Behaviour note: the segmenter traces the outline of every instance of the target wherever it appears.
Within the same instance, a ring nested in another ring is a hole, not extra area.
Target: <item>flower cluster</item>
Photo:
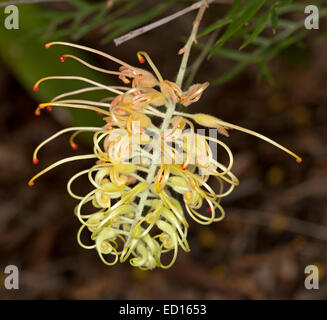
[[[59,161],[37,174],[29,181],[29,185],[33,185],[36,178],[57,166],[66,162],[84,159],[95,159],[95,165],[74,175],[69,181],[67,186],[69,194],[80,202],[75,209],[75,213],[81,224],[78,234],[78,242],[85,249],[96,249],[102,261],[109,266],[129,259],[131,265],[148,270],[156,267],[169,268],[175,262],[179,248],[189,252],[190,248],[187,240],[188,224],[186,214],[199,223],[206,225],[224,218],[225,213],[221,205],[221,199],[231,193],[240,182],[231,171],[233,164],[233,156],[229,147],[215,136],[216,132],[228,136],[228,129],[236,129],[254,135],[271,143],[292,155],[300,162],[300,158],[287,149],[268,138],[254,132],[223,121],[210,115],[184,113],[176,111],[176,104],[187,106],[199,100],[208,83],[192,85],[185,93],[176,83],[164,79],[146,52],[137,52],[140,64],[147,61],[154,73],[130,65],[105,53],[79,45],[62,42],[53,42],[46,45],[47,49],[55,45],[71,46],[103,56],[119,64],[119,71],[111,71],[94,66],[75,56],[67,54],[59,58],[63,62],[69,58],[97,71],[118,76],[124,86],[108,86],[82,77],[68,76],[47,77],[38,81],[34,87],[34,91],[38,90],[41,82],[52,79],[70,79],[83,81],[91,86],[58,95],[48,103],[41,103],[35,111],[38,116],[44,108],[50,109],[56,107],[88,109],[99,113],[103,117],[104,127],[75,127],[62,130],[40,144],[34,152],[33,163],[38,163],[37,153],[44,145],[64,133],[71,132],[70,145],[76,150],[75,137],[82,132],[93,132],[93,153],[71,157]],[[72,183],[83,175],[87,175],[93,189],[85,196],[76,195],[72,190]],[[110,97],[97,101],[82,100],[70,98],[75,95],[96,90],[110,91]],[[229,160],[225,165],[217,161],[216,154],[218,147],[225,151]],[[212,128],[209,135],[201,134],[194,129],[194,122],[207,128]],[[85,228],[90,232],[91,245],[82,243],[81,235]],[[92,204],[94,213],[83,213],[85,204]],[[217,180],[215,190],[207,183],[210,177]]]

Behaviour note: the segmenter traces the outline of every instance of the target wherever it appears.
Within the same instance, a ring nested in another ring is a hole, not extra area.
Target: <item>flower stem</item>
[[[182,50],[183,54],[183,56],[179,71],[177,77],[176,83],[180,88],[182,84],[182,83],[185,73],[190,52],[193,42],[194,42],[196,41],[196,37],[199,25],[202,19],[203,15],[205,11],[208,6],[207,1],[203,1],[203,2],[199,10],[195,20],[193,23],[193,26],[192,31],[189,37],[185,46]]]
[[[204,0],[193,23],[192,31],[186,44],[183,50],[183,56],[182,60],[177,77],[177,81],[176,83],[180,86],[183,80],[190,52],[192,45],[196,38],[197,31],[204,12],[208,5]],[[155,175],[158,168],[158,164],[152,164],[149,169],[146,181],[149,187],[142,193],[139,204],[137,210],[135,221],[132,226],[128,240],[127,239],[126,244],[131,240],[131,236],[134,226],[138,223],[141,218],[145,205],[145,203],[149,195],[150,190],[150,186],[154,180]],[[170,124],[175,111],[176,103],[169,99],[166,106],[167,106],[165,117],[160,128],[160,134],[167,130]]]

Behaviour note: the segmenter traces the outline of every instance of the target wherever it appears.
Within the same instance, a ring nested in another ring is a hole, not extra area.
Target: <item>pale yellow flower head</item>
[[[194,84],[185,92],[175,83],[164,79],[146,52],[141,51],[137,53],[140,63],[149,62],[152,72],[135,67],[105,53],[79,45],[62,42],[53,42],[46,45],[47,49],[54,45],[71,46],[103,56],[119,64],[118,72],[99,68],[77,57],[65,53],[60,59],[63,63],[68,57],[94,70],[117,76],[123,82],[123,86],[111,86],[80,77],[68,76],[47,77],[40,80],[33,86],[36,92],[43,81],[52,79],[77,80],[90,85],[81,89],[61,94],[47,103],[41,103],[35,112],[38,116],[43,109],[55,107],[88,109],[99,113],[103,120],[103,127],[75,127],[62,130],[40,144],[36,149],[33,156],[33,163],[38,163],[38,153],[44,145],[60,135],[68,132],[72,133],[70,143],[73,149],[77,149],[75,138],[81,132],[93,132],[93,148],[90,154],[76,156],[60,160],[36,175],[29,182],[30,186],[41,175],[61,164],[75,160],[94,159],[93,166],[75,174],[68,182],[67,187],[69,194],[79,202],[74,211],[81,224],[77,237],[80,245],[86,249],[96,249],[103,263],[110,265],[129,260],[130,264],[141,269],[170,268],[176,260],[179,249],[190,251],[187,237],[190,217],[198,223],[205,225],[222,220],[226,216],[220,201],[232,192],[239,182],[236,176],[232,173],[233,155],[228,146],[218,138],[218,133],[228,136],[228,129],[236,129],[256,136],[276,146],[292,155],[300,162],[300,158],[289,150],[268,138],[254,132],[223,121],[210,115],[185,113],[174,110],[177,102],[187,107],[201,98],[210,83]],[[97,90],[101,90],[111,93],[109,97],[100,101],[94,101],[72,98],[74,95]],[[85,195],[76,195],[73,190],[73,184],[83,175],[87,176],[90,183],[90,191]],[[226,152],[229,161],[224,164],[217,161],[215,152]],[[195,130],[194,122],[207,128],[211,128],[208,136]],[[81,235],[85,230],[89,235],[91,244],[84,244],[81,240]],[[85,206],[91,204],[94,209],[93,213],[85,213]],[[215,189],[210,184],[210,178],[217,180]]]

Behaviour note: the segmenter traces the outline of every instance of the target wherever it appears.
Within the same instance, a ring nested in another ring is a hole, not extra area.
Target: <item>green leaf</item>
[[[146,12],[136,16],[126,18],[116,19],[112,23],[108,25],[108,28],[117,27],[114,31],[107,35],[102,41],[103,43],[107,43],[120,35],[133,29],[138,27],[143,24],[146,23],[159,15],[171,6],[175,1],[171,0],[162,5],[158,6]]]
[[[78,0],[69,0],[70,4],[74,6],[75,8],[83,10],[87,10],[90,6],[90,3],[84,1]]]
[[[216,52],[217,55],[233,60],[240,62],[249,61],[247,60],[251,59],[251,55],[247,53],[238,51],[239,50],[235,50],[224,48],[222,48]]]
[[[197,38],[199,38],[208,34],[232,22],[232,20],[227,18],[226,18],[219,20],[206,28],[201,32],[198,34]]]
[[[43,20],[41,12],[44,8],[37,6],[26,6],[20,7],[20,29],[16,30],[8,30],[4,28],[0,28],[0,55],[8,66],[17,79],[26,89],[36,101],[40,102],[48,101],[55,96],[61,93],[71,91],[85,86],[85,84],[78,81],[56,80],[48,81],[40,86],[40,90],[34,94],[32,90],[33,86],[37,80],[45,76],[62,75],[79,75],[103,83],[108,84],[108,79],[101,74],[83,66],[73,61],[67,61],[62,65],[58,59],[63,53],[67,53],[67,48],[57,46],[45,51],[44,45],[39,37],[47,27],[47,20]],[[91,112],[87,110],[68,109],[72,117],[72,121],[74,125],[100,125],[104,122],[95,112]],[[73,48],[69,48],[68,52],[84,59],[91,59],[79,50]],[[99,100],[104,97],[104,93],[100,92],[95,92],[88,95],[89,99]],[[30,108],[31,114],[38,103],[36,102],[34,106],[30,104],[23,107]],[[57,40],[67,40],[58,38]]]
[[[278,16],[276,8],[274,7],[271,12],[271,19],[272,29],[275,34],[276,30],[278,23]]]
[[[233,4],[229,11],[228,12],[226,17],[232,19],[235,15],[236,14],[240,4],[242,0],[234,0]]]
[[[119,17],[123,15],[132,9],[139,4],[141,0],[135,0],[131,1],[127,1],[127,3],[123,6],[121,8],[114,10],[116,11],[110,12],[110,14],[107,22],[112,21],[113,21]]]
[[[263,75],[269,83],[269,84],[273,85],[275,82],[275,81],[267,66],[265,61],[263,61],[263,62],[259,64],[260,72],[258,75],[257,80],[260,81],[262,77]]]
[[[87,34],[89,32],[102,24],[103,24],[103,22],[104,18],[108,11],[108,9],[105,4],[104,4],[102,8],[98,10],[98,12],[94,15],[90,21],[83,25],[79,27],[73,35],[73,39],[76,40],[80,39],[81,38]]]
[[[258,24],[252,33],[241,46],[240,49],[241,50],[251,43],[253,39],[257,37],[265,28],[267,24],[269,21],[271,15],[271,11],[269,10],[262,16]]]
[[[299,33],[293,36],[287,37],[281,41],[276,42],[274,45],[264,50],[263,51],[261,55],[262,60],[266,60],[271,59],[278,54],[283,50],[288,47],[295,43],[300,41],[304,38],[307,33],[308,35],[308,30],[304,30]]]
[[[198,34],[197,38],[199,38],[220,28],[232,22],[233,20],[233,18],[238,11],[237,11],[241,2],[241,0],[235,0],[232,6],[228,12],[225,18],[219,20],[210,25],[206,28],[200,33]]]
[[[214,80],[213,83],[215,85],[220,85],[228,81],[234,77],[244,69],[248,64],[246,63],[239,63],[222,76]]]
[[[239,17],[238,15],[234,20],[229,26],[226,31],[222,36],[217,42],[215,46],[211,51],[209,55],[210,56],[212,56],[216,51],[220,49],[223,44],[234,35],[237,31],[241,29],[244,24],[249,21],[261,7],[265,4],[266,0],[260,0],[256,1],[249,1],[244,5],[243,10],[243,14]]]

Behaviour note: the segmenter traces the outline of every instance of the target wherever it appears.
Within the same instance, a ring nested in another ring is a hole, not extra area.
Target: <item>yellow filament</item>
[[[60,131],[56,133],[47,139],[45,140],[40,144],[38,146],[35,150],[33,154],[33,159],[37,159],[37,155],[40,149],[45,145],[59,136],[65,133],[72,131],[85,132],[92,131],[96,131],[101,130],[101,128],[93,127],[70,127],[72,128],[67,128]]]
[[[60,103],[70,103],[86,105],[91,105],[96,106],[109,108],[110,104],[108,103],[93,101],[89,100],[71,99],[68,99],[64,100],[58,100],[55,102]]]
[[[163,82],[163,79],[159,71],[153,62],[150,57],[147,53],[143,51],[140,51],[136,53],[138,57],[143,56],[147,61],[150,66],[156,75],[159,81],[159,82]]]
[[[216,123],[220,126],[224,126],[228,128],[237,130],[257,137],[273,145],[287,153],[294,157],[298,163],[302,163],[302,158],[297,155],[293,152],[271,139],[263,135],[252,130],[241,127],[221,120],[217,118],[215,118]],[[183,115],[187,117],[192,117],[190,118],[195,119],[195,117],[199,115],[192,115],[184,114],[183,112]],[[180,113],[176,112],[176,114],[182,114]]]
[[[122,72],[108,70],[106,69],[100,68],[90,64],[82,59],[73,55],[67,54],[66,54],[62,56],[65,56],[63,57],[71,58],[94,70],[108,74],[115,75],[119,75],[117,76],[124,75]],[[134,77],[137,75],[129,75],[128,76],[133,78]]]
[[[71,189],[71,186],[74,181],[79,177],[89,172],[89,169],[86,169],[76,174],[72,177],[70,179],[67,184],[67,190],[68,192],[71,196],[72,197],[80,200],[84,198],[84,196],[79,196],[73,193]]]
[[[117,63],[125,66],[132,69],[137,69],[132,66],[110,55],[95,49],[90,48],[85,46],[69,43],[67,42],[56,41],[48,43],[45,46],[48,48],[54,45],[61,45],[66,46],[73,47],[87,51],[91,52],[104,57]]]
[[[92,91],[105,90],[104,88],[96,86],[97,87],[89,87],[76,90],[63,93],[59,95],[58,95],[52,99],[51,98],[51,102],[54,102],[62,98],[69,96],[71,96],[83,93]]]
[[[77,80],[89,83],[93,85],[97,86],[114,93],[119,94],[120,94],[120,91],[113,89],[109,86],[104,85],[95,81],[88,79],[84,77],[74,76],[48,76],[50,77],[45,77],[39,80],[35,83],[34,87],[39,87],[40,84],[45,81],[50,80]]]
[[[81,234],[84,229],[87,226],[83,225],[82,225],[79,230],[77,234],[77,241],[80,246],[85,249],[93,249],[97,246],[95,244],[93,245],[87,245],[83,244],[80,238],[81,238]]]
[[[219,120],[220,124],[224,126],[241,131],[246,133],[257,137],[271,144],[284,151],[292,156],[296,159],[298,163],[302,162],[302,158],[297,155],[293,152],[283,146],[271,139],[263,135],[251,130],[235,125]]]
[[[73,104],[69,104],[56,102],[52,103],[51,102],[47,103],[42,103],[39,105],[41,109],[46,107],[49,106],[62,107],[67,108],[71,108],[84,109],[94,111],[99,113],[99,112],[103,114],[110,115],[110,113],[100,108],[86,105]]]
[[[48,167],[37,174],[32,178],[29,180],[28,185],[32,186],[37,178],[49,171],[58,166],[65,163],[78,160],[89,159],[95,158],[97,157],[93,154],[88,154],[86,155],[82,155],[66,158],[58,161]]]
[[[165,164],[161,166],[156,176],[155,184],[156,192],[159,193],[163,190],[167,183],[170,173],[170,166]]]

